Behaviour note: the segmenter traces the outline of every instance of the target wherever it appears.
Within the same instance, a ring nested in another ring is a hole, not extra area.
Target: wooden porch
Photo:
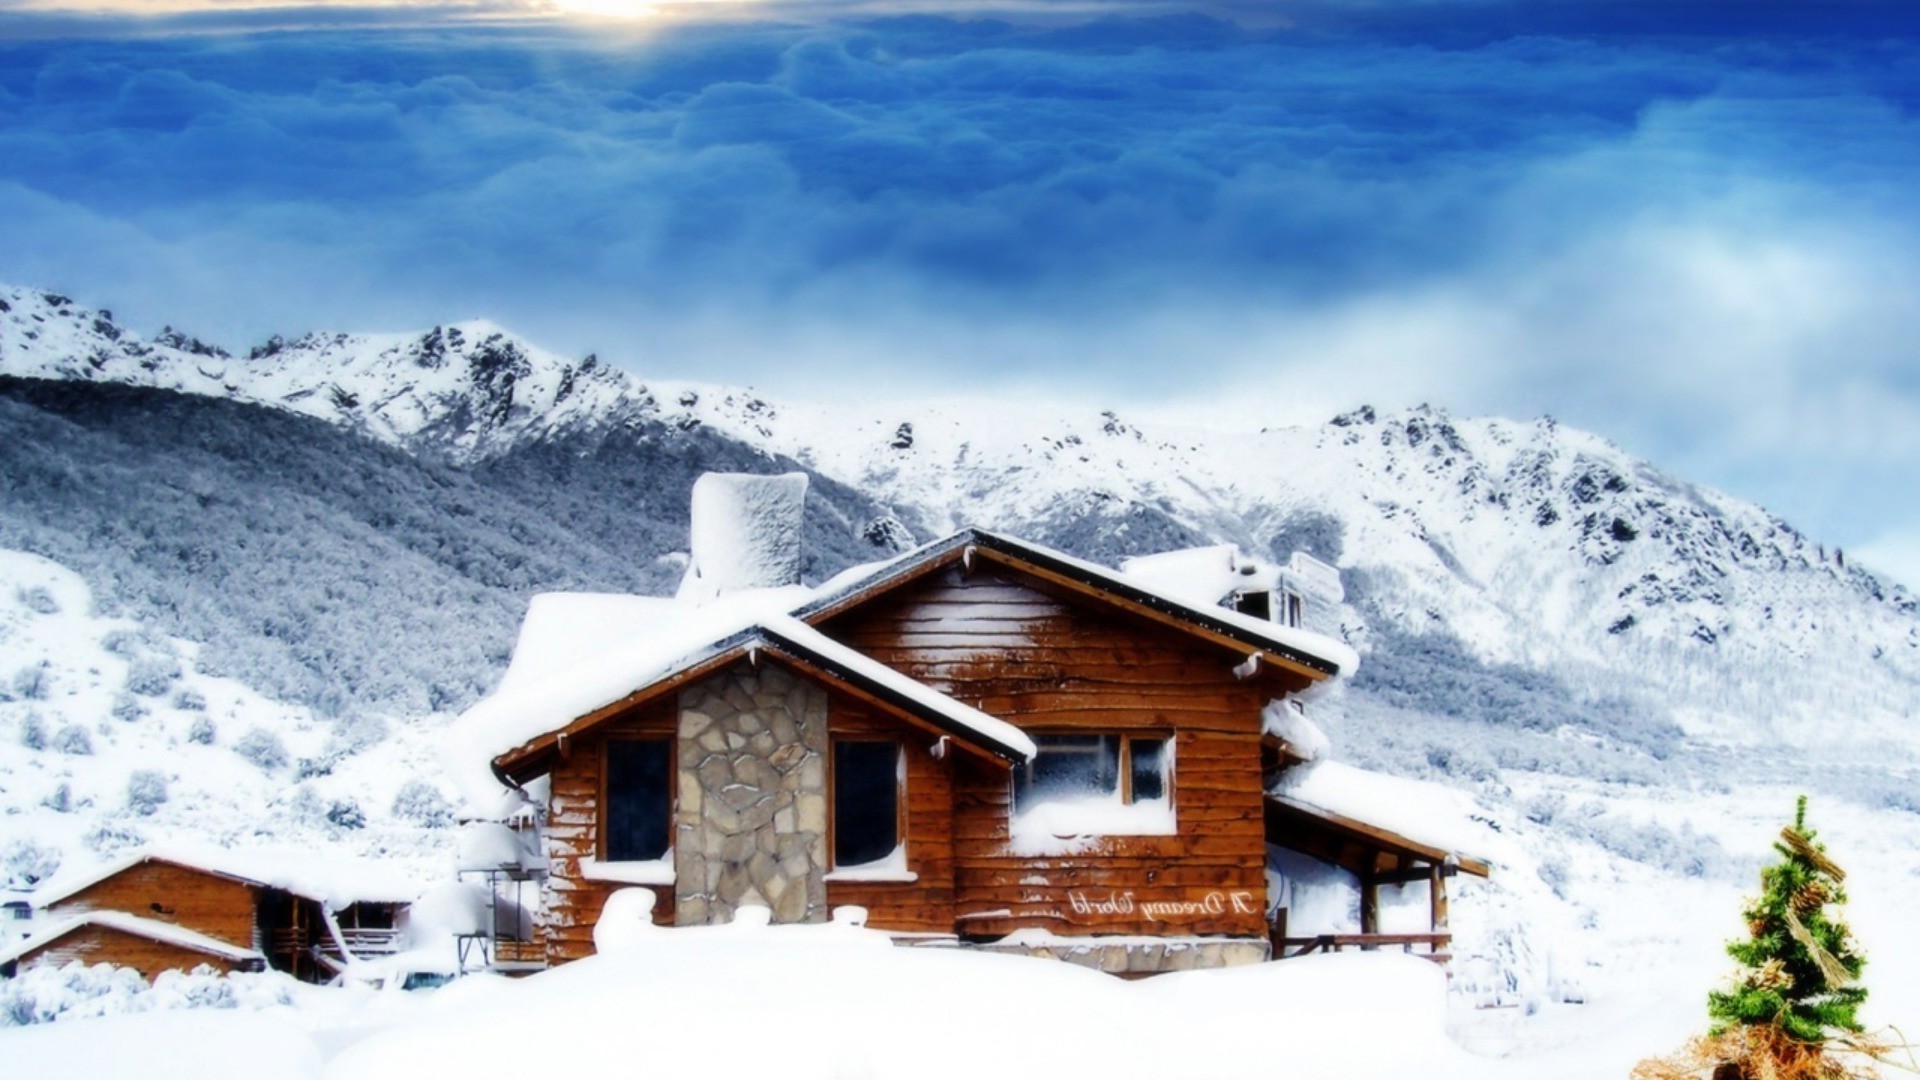
[[[1275,909],[1270,920],[1269,934],[1274,960],[1353,949],[1368,951],[1395,950],[1426,957],[1444,965],[1451,959],[1447,881],[1462,872],[1486,878],[1490,869],[1485,862],[1436,848],[1385,829],[1280,795],[1269,794],[1264,805],[1267,842],[1349,870],[1360,884],[1360,934],[1334,933],[1301,936],[1288,934],[1286,907]],[[1429,898],[1428,932],[1384,933],[1380,931],[1380,890],[1383,885],[1402,885],[1425,881]]]

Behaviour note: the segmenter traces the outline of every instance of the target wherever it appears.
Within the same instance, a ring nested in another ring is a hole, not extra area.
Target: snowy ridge
[[[590,356],[576,363],[533,347],[483,319],[443,326],[416,334],[311,334],[289,342],[277,336],[240,357],[168,329],[150,341],[115,323],[111,311],[88,309],[61,295],[0,285],[0,374],[37,378],[116,382],[263,404],[351,427],[390,444],[416,449],[437,449],[466,461],[561,430],[610,426],[658,412],[647,390]]]
[[[1248,432],[1198,431],[1033,403],[946,401],[914,404],[778,403],[746,390],[679,382],[646,383],[588,360],[573,364],[479,321],[408,335],[318,335],[267,342],[242,359],[170,330],[149,341],[63,296],[0,288],[0,374],[131,383],[271,405],[355,428],[391,444],[472,461],[566,433],[706,429],[796,461],[888,504],[923,539],[971,525],[997,529],[1112,566],[1126,556],[1223,541],[1280,561],[1299,548],[1339,567],[1350,595],[1313,626],[1368,652],[1517,667],[1552,679],[1564,694],[1664,717],[1701,742],[1732,746],[1785,741],[1808,750],[1860,745],[1915,748],[1907,707],[1920,687],[1920,603],[1750,503],[1677,480],[1599,437],[1545,420],[1462,419],[1425,406],[1389,414],[1362,408],[1323,425]],[[1448,707],[1421,697],[1419,672],[1374,663],[1358,687],[1398,707]]]

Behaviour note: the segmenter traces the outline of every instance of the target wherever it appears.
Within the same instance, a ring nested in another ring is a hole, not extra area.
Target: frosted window
[[[1168,741],[1162,738],[1136,738],[1130,740],[1130,775],[1132,799],[1136,803],[1163,800],[1167,793]]]
[[[1024,767],[1016,770],[1015,811],[1035,802],[1059,799],[1074,799],[1119,794],[1119,736],[1078,734],[1062,735],[1033,735],[1037,750],[1035,757]]]

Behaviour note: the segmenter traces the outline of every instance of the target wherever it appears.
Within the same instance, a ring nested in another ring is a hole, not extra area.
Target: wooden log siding
[[[918,876],[914,882],[827,882],[828,908],[854,904],[868,909],[868,925],[876,929],[912,933],[952,933],[954,929],[953,792],[951,761],[969,756],[956,752],[939,761],[930,753],[936,737],[913,725],[906,724],[842,693],[829,696],[828,723],[830,738],[898,739],[907,760],[902,821],[908,869]]]
[[[181,926],[242,948],[257,948],[255,890],[246,883],[221,875],[160,860],[139,863],[47,906],[47,922],[97,911],[116,911]]]
[[[672,696],[642,707],[568,741],[567,752],[554,760],[546,835],[549,876],[537,931],[544,940],[548,964],[557,964],[593,955],[592,931],[606,900],[621,884],[584,880],[580,867],[581,858],[601,858],[604,743],[609,738],[645,736],[673,739],[677,731],[677,700]],[[657,925],[674,925],[674,891],[672,885],[650,886],[657,897],[652,918]]]
[[[81,927],[21,956],[18,961],[20,971],[35,965],[63,966],[75,960],[88,965],[102,963],[131,968],[150,981],[165,970],[189,972],[203,964],[224,975],[239,966],[233,961],[172,943],[157,941],[112,927],[95,924]]]
[[[1275,688],[1234,678],[1234,656],[1151,622],[1098,608],[1087,600],[1000,568],[954,566],[835,617],[822,629],[876,659],[1031,732],[1065,731],[1167,733],[1174,735],[1173,788],[1178,833],[1170,836],[1115,836],[1073,856],[1019,857],[1009,851],[1010,782],[1006,770],[959,757],[953,758],[955,926],[964,935],[986,938],[1033,926],[1064,934],[1265,935],[1265,857],[1260,758],[1260,709]],[[1202,903],[1213,893],[1251,893],[1253,912],[1229,909],[1218,916],[1148,918],[1143,904]],[[1075,892],[1092,901],[1131,894],[1135,915],[1088,918],[1074,911]]]

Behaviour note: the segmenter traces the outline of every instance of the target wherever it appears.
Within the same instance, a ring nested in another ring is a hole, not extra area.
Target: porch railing
[[[1276,937],[1273,942],[1275,959],[1289,959],[1321,952],[1339,952],[1348,949],[1371,951],[1397,948],[1401,951],[1425,957],[1444,964],[1451,957],[1447,950],[1451,942],[1451,933],[1424,933],[1326,934],[1303,937]]]

